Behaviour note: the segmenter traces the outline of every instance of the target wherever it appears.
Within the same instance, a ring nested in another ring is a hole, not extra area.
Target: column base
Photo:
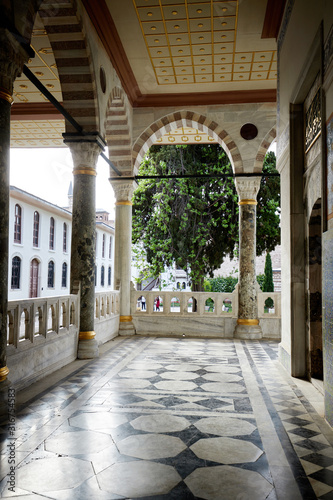
[[[78,349],[77,358],[80,359],[89,359],[98,358],[99,356],[99,350],[97,341],[94,339],[91,339],[87,340],[79,340],[78,345]]]
[[[0,424],[4,424],[8,422],[9,414],[8,399],[9,393],[9,389],[11,385],[11,382],[7,379],[0,382]],[[15,408],[11,408],[11,414],[15,416]]]
[[[237,323],[234,333],[234,338],[242,339],[244,340],[261,339],[263,336],[261,327],[258,320],[245,320],[239,319]]]
[[[136,333],[134,325],[132,321],[132,316],[120,316],[119,331],[119,335],[122,336],[126,336],[135,335]]]

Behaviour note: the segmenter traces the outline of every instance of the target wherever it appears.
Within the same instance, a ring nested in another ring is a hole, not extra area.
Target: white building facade
[[[73,217],[70,211],[55,205],[11,185],[10,192],[9,247],[9,291],[8,296],[9,300],[14,300],[38,297],[65,295],[70,293],[71,222]],[[105,222],[96,222],[96,291],[102,291],[106,289],[113,289],[113,263],[114,229]]]

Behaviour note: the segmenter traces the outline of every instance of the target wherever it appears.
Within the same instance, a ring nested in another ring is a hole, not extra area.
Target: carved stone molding
[[[257,195],[260,187],[261,177],[239,177],[235,179],[236,189],[240,200],[256,200]]]
[[[113,180],[111,179],[110,181],[115,193],[117,203],[122,202],[126,202],[130,203],[132,199],[133,194],[136,188],[136,185],[134,181],[123,180]]]
[[[28,62],[29,56],[26,52],[8,30],[4,29],[0,29],[0,87],[6,90],[11,96],[13,92],[13,84],[16,78],[20,76],[23,70],[24,63]]]
[[[101,145],[95,142],[73,142],[65,140],[64,142],[68,145],[72,155],[74,166],[74,173],[79,171],[83,174],[86,169],[87,173],[92,172],[92,168],[96,174],[96,166],[99,155],[101,151]]]

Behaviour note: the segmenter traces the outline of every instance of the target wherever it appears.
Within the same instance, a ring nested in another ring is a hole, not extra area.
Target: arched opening
[[[185,127],[195,128],[206,133],[212,138],[212,142],[218,143],[224,150],[228,156],[231,163],[232,168],[235,173],[243,172],[243,167],[240,153],[232,137],[222,127],[212,120],[203,115],[186,110],[182,110],[165,116],[153,123],[137,138],[133,147],[133,159],[134,171],[137,172],[141,162],[149,148],[160,138],[174,128]]]
[[[309,336],[309,372],[310,378],[314,379],[323,380],[323,371],[322,318],[322,252],[321,229],[321,199],[318,199],[313,207],[309,221],[308,228],[308,286],[307,321]]]

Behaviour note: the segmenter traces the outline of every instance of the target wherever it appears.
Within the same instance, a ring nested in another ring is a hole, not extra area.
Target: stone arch
[[[131,137],[129,114],[125,95],[122,89],[118,87],[114,87],[112,90],[108,101],[105,126],[106,136],[106,140],[109,151],[109,158],[122,173],[132,175],[132,160]],[[116,175],[111,168],[110,173],[111,177]]]
[[[99,117],[95,78],[90,51],[76,6],[75,0],[71,0],[61,3],[55,3],[50,0],[44,0],[38,12],[42,20],[53,51],[58,71],[61,87],[64,107],[86,132],[98,131]],[[66,119],[66,132],[75,132],[74,128]]]
[[[169,131],[175,126],[178,128],[182,126],[196,128],[209,134],[218,143],[223,147],[229,158],[234,172],[239,173],[243,171],[242,160],[238,148],[230,135],[219,125],[205,116],[191,111],[183,110],[166,115],[153,123],[137,138],[133,147],[133,159],[134,169],[137,170],[145,154],[149,148],[159,138]]]
[[[263,165],[264,160],[270,145],[276,137],[276,130],[274,126],[266,135],[262,141],[258,149],[254,164],[254,168],[253,172],[255,173],[259,173],[262,171]]]

